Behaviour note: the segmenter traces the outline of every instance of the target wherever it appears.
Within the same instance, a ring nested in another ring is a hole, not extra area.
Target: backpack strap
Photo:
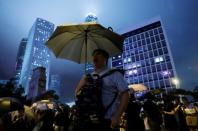
[[[124,70],[120,69],[112,69],[102,75],[100,78],[103,79],[103,78],[108,76],[116,72],[120,72],[123,76],[124,74]],[[105,108],[105,112],[103,113],[106,113],[113,104],[115,101],[118,95],[118,93],[116,92],[113,99],[109,105]]]

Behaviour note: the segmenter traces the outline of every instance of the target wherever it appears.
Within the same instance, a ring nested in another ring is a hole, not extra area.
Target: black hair
[[[106,64],[107,64],[109,57],[109,53],[106,51],[102,49],[95,49],[92,54],[92,56],[96,53],[98,52],[102,54],[106,59]]]

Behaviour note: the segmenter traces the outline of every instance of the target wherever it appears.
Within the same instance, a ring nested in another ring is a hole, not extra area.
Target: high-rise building
[[[0,80],[0,84],[3,84],[4,85],[8,82],[10,81],[8,80]]]
[[[133,28],[134,29],[129,29],[122,34],[125,38],[123,46],[123,53],[119,55],[112,58],[112,67],[123,69],[125,70],[125,79],[127,80],[128,84],[143,84],[151,90],[153,89],[157,89],[162,88],[167,90],[177,87],[175,86],[178,86],[173,83],[173,78],[177,77],[173,60],[171,53],[171,52],[166,34],[161,22],[160,19],[155,19],[157,20],[151,21],[148,25],[148,23],[139,27]]]
[[[42,67],[46,68],[46,89],[48,89],[49,77],[50,59],[51,56],[50,53],[49,49],[45,46],[45,43],[49,38],[53,32],[54,30],[54,24],[52,24],[52,23],[40,18],[37,18],[32,27],[30,31],[28,36],[28,40],[25,52],[24,59],[22,67],[21,76],[19,83],[20,85],[21,83],[24,88],[25,86],[25,92],[27,95],[27,90],[29,86],[29,81],[30,81],[33,69],[37,68],[38,67]]]
[[[56,93],[56,94],[60,96],[61,82],[60,76],[58,75],[51,75],[50,84],[49,90],[50,88],[50,90],[54,90]]]
[[[92,13],[90,13],[86,16],[85,21],[86,22],[98,22],[98,19],[96,15]]]
[[[29,83],[28,98],[33,98],[42,94],[46,91],[46,69],[43,67],[38,67],[34,69],[33,70],[33,71],[30,82]]]
[[[27,38],[23,38],[21,41],[20,45],[19,46],[16,60],[15,73],[15,83],[18,84],[21,76],[22,65],[24,60],[25,50],[26,50],[27,40],[28,42]]]

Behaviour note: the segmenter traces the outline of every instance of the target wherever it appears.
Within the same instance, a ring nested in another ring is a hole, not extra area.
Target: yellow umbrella
[[[86,23],[74,25],[70,25],[58,26],[55,31],[50,38],[46,45],[52,50],[56,57],[67,59],[79,63],[83,63],[92,62],[92,54],[93,50],[98,49],[103,49],[107,51],[110,55],[111,56],[113,56],[121,52],[122,50],[124,38],[116,33],[109,30],[99,24],[91,22],[92,23]]]
[[[137,92],[139,91],[143,91],[147,90],[147,87],[145,85],[141,84],[132,84],[128,86],[130,87],[128,88],[130,88]]]
[[[1,97],[0,100],[0,112],[9,112],[21,109],[23,108],[23,105],[18,99],[10,97]]]

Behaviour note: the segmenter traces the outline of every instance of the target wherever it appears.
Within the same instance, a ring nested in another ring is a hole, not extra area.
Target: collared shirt
[[[118,95],[115,101],[112,105],[108,110],[105,115],[105,119],[111,119],[111,118],[116,112],[118,108],[119,100],[119,94],[123,92],[128,90],[128,86],[125,80],[124,79],[123,75],[119,72],[115,72],[111,74],[110,75],[103,78],[102,96],[102,101],[104,106],[107,107],[113,100],[117,92],[118,94]],[[97,74],[101,76],[107,72],[111,70],[107,68],[104,68],[100,70],[96,72],[96,71],[91,74]]]

